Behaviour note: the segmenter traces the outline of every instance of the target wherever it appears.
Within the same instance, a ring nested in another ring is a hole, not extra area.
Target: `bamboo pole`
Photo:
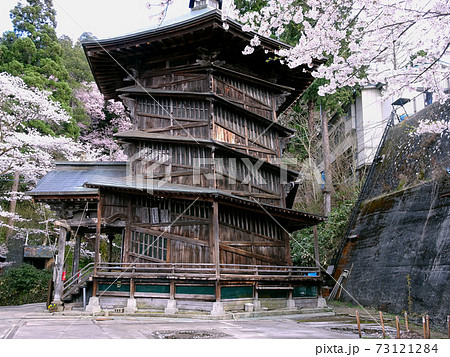
[[[363,338],[362,337],[360,322],[359,313],[360,312],[356,311],[356,317],[358,328],[358,329],[359,338]]]
[[[397,335],[397,339],[400,339],[400,327],[399,318],[400,317],[396,316],[396,323]]]
[[[380,314],[380,318],[382,329],[383,339],[387,337],[386,336],[384,324],[383,315],[381,310],[379,313]]]
[[[426,315],[426,322],[427,338],[429,339],[431,338],[430,333],[430,328],[429,315]]]
[[[405,310],[405,323],[406,331],[409,332],[408,316],[407,312]]]
[[[428,338],[427,337],[426,328],[426,323],[425,316],[422,316],[423,328],[424,339]]]

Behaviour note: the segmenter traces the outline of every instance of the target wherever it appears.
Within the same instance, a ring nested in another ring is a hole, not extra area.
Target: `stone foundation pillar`
[[[132,314],[136,312],[137,310],[137,308],[136,299],[132,298],[128,298],[130,299],[127,299],[127,305],[124,309],[124,313],[128,314]]]
[[[318,306],[316,307],[321,308],[327,308],[327,304],[325,299],[322,297],[318,297]]]
[[[167,303],[167,305],[164,312],[167,314],[175,314],[179,312],[179,309],[178,311],[176,300],[172,299],[169,299]]]
[[[224,316],[225,314],[225,312],[224,307],[222,302],[214,302],[213,304],[213,308],[210,314],[213,316]]]
[[[96,297],[94,296],[90,298],[89,303],[86,307],[86,312],[95,313],[97,313],[101,311],[101,309],[99,301],[99,297]]]

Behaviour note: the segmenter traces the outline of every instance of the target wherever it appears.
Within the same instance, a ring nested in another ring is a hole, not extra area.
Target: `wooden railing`
[[[94,263],[91,263],[84,267],[78,274],[71,277],[65,282],[62,297],[64,299],[77,292],[80,287],[93,276],[99,278],[162,278],[172,280],[182,280],[186,279],[197,280],[241,280],[264,281],[287,281],[316,279],[320,279],[320,269],[315,267],[280,266],[258,265],[220,264],[217,272],[215,264],[205,263],[110,263],[104,262],[97,265],[96,273],[94,275]]]
[[[264,280],[287,279],[310,278],[320,278],[320,269],[315,267],[280,266],[260,265],[220,264],[219,268],[217,273],[215,264],[203,263],[102,263],[97,266],[97,271],[96,276],[103,277],[116,277],[119,275],[124,278],[155,278],[162,277],[171,279],[194,279],[215,280],[218,276],[221,279],[245,279]]]
[[[72,294],[83,284],[91,277],[94,269],[94,263],[90,263],[84,267],[76,274],[71,277],[66,281],[65,280],[62,297],[63,299],[69,295]]]

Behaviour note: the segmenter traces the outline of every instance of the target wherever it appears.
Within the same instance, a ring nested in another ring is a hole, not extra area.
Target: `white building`
[[[342,170],[343,165],[348,172],[347,178],[362,171],[372,163],[384,131],[392,113],[394,114],[394,125],[398,123],[407,117],[416,113],[433,102],[432,93],[415,91],[402,93],[401,98],[394,98],[382,99],[382,85],[370,85],[363,88],[355,98],[354,102],[345,108],[345,115],[334,115],[328,125],[329,131],[331,158],[332,167],[336,170]],[[322,138],[319,138],[316,151],[317,165],[319,172],[323,172]]]

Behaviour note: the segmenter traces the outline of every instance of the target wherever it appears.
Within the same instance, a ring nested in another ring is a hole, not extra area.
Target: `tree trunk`
[[[12,192],[11,197],[10,207],[9,211],[11,214],[15,214],[16,210],[17,200],[17,193],[19,186],[19,180],[20,176],[18,172],[14,172],[14,178],[12,187],[11,192]],[[8,226],[6,233],[5,239],[5,243],[7,244],[9,239],[13,234],[14,231],[13,227],[15,222],[13,217],[9,217],[7,222]]]
[[[330,147],[329,143],[328,122],[327,116],[323,114],[321,109],[320,113],[322,124],[323,157],[325,182],[323,191],[324,201],[324,215],[327,216],[331,213],[331,195],[333,187],[332,183],[331,168]]]

